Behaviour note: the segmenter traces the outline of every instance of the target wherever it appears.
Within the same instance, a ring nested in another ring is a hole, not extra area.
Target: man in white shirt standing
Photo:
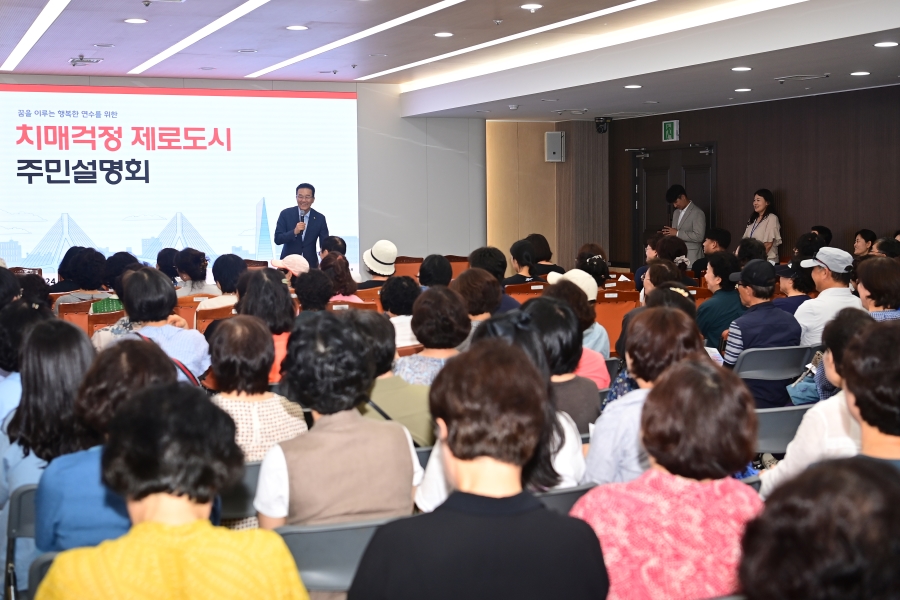
[[[863,308],[860,299],[853,295],[849,287],[853,260],[850,254],[837,248],[825,247],[818,251],[814,258],[802,261],[800,267],[805,268],[812,268],[812,277],[819,293],[818,297],[802,304],[796,311],[794,316],[802,327],[801,345],[810,346],[820,345],[824,326],[843,308]]]
[[[702,248],[706,232],[706,220],[705,213],[687,198],[685,188],[679,184],[675,184],[668,189],[666,195],[667,202],[675,207],[673,215],[672,227],[663,227],[661,233],[678,237],[684,241],[688,251],[687,256],[690,265],[704,256]]]

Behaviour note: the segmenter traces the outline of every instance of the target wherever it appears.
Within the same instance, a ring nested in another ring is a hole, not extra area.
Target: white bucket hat
[[[547,277],[548,282],[552,285],[562,280],[567,280],[576,285],[586,294],[588,301],[596,301],[598,295],[599,287],[594,278],[586,272],[579,269],[573,269],[563,274],[553,272],[549,273]]]
[[[395,270],[394,264],[396,260],[398,252],[395,244],[387,240],[379,240],[368,250],[363,254],[363,262],[370,271],[382,276],[390,276],[394,274]]]

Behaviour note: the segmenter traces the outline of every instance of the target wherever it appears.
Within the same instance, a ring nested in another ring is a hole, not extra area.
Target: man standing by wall
[[[313,185],[306,183],[302,183],[296,187],[296,195],[297,207],[290,207],[281,212],[278,219],[274,235],[274,243],[282,246],[281,258],[291,254],[297,254],[303,256],[312,268],[317,268],[319,263],[316,247],[317,239],[321,247],[329,234],[326,220],[323,214],[311,208],[315,200],[315,189]]]
[[[666,195],[666,201],[674,206],[675,210],[673,216],[673,227],[666,226],[660,231],[665,235],[677,236],[685,242],[688,250],[687,257],[691,265],[704,256],[701,246],[704,240],[706,229],[706,217],[704,212],[687,198],[685,188],[679,184],[675,184],[668,189]]]

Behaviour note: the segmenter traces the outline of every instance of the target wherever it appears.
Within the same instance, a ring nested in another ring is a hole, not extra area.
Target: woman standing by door
[[[753,212],[747,224],[743,237],[756,239],[764,244],[767,254],[767,260],[776,265],[779,259],[778,248],[782,243],[780,222],[774,211],[774,195],[769,189],[760,189],[755,192],[753,200]]]

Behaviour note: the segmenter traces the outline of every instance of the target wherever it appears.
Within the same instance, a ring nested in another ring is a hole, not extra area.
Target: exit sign
[[[679,120],[673,120],[671,121],[664,121],[662,124],[662,142],[677,141],[680,139],[679,132]]]

